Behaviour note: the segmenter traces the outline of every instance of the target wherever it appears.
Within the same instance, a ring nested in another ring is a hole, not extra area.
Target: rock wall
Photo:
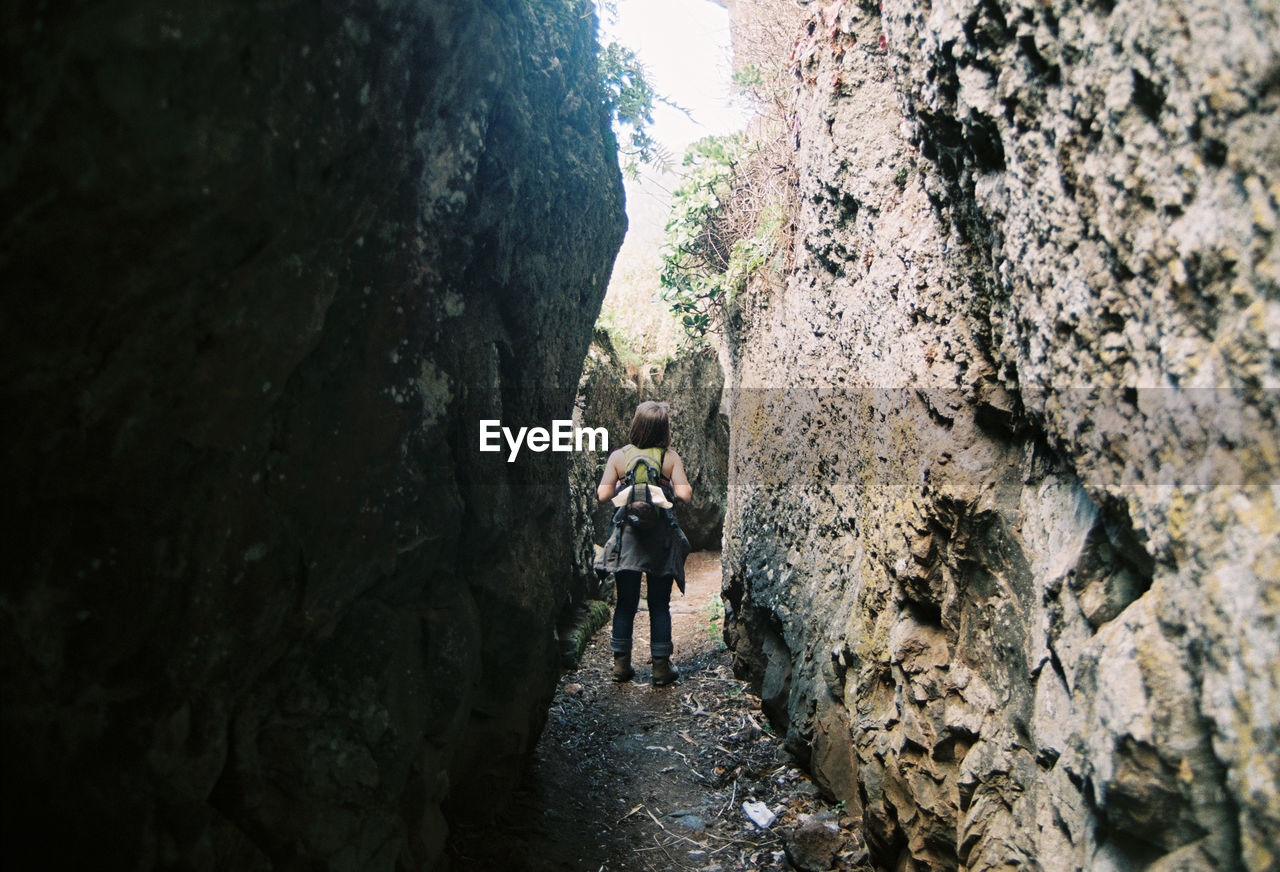
[[[8,300],[2,330],[7,566],[0,610],[3,663],[3,855],[16,868],[431,869],[442,856],[448,815],[499,804],[536,738],[558,673],[553,621],[569,600],[572,561],[563,454],[524,455],[518,463],[478,451],[478,420],[538,426],[570,415],[580,367],[624,226],[620,172],[596,76],[594,24],[589,3],[432,2],[343,4],[115,3],[11,11],[4,36],[3,250],[0,275]]]
[[[669,404],[673,430],[672,438],[683,460],[693,493],[693,501],[678,508],[680,522],[694,550],[719,550],[721,546],[727,491],[729,432],[727,411],[723,403],[724,377],[718,357],[713,351],[705,350],[682,355],[665,365],[654,391],[655,397]]]
[[[802,191],[793,270],[757,280],[733,315],[730,486],[724,565],[737,664],[759,680],[767,709],[826,790],[861,810],[876,865],[888,869],[1275,869],[1280,862],[1280,521],[1276,506],[1280,312],[1280,129],[1276,9],[1241,3],[1019,3],[1006,0],[925,4],[817,3],[791,57],[797,81],[795,141]]]

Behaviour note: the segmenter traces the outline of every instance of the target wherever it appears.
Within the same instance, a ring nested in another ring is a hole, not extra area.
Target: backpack
[[[650,487],[662,487],[662,466],[665,459],[665,448],[656,466],[648,454],[639,449],[632,449],[632,456],[627,464],[624,477],[625,484],[632,487],[632,500],[623,507],[624,519],[634,528],[641,531],[649,530],[657,525],[661,510],[652,504],[649,493]],[[639,498],[642,492],[644,498]]]

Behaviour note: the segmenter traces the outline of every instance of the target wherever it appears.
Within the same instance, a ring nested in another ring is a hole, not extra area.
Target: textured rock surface
[[[649,369],[633,375],[624,366],[607,332],[598,330],[587,354],[576,403],[575,419],[580,426],[608,428],[611,450],[626,444],[635,406],[644,398],[668,402],[673,426],[672,441],[684,460],[694,494],[693,502],[677,509],[680,523],[694,550],[720,549],[727,490],[729,429],[722,401],[724,378],[719,360],[710,353],[685,354],[666,363],[660,370]],[[585,453],[574,455],[569,473],[576,538],[577,588],[590,592],[595,582],[593,546],[604,544],[615,509],[597,503],[595,493],[607,454],[596,456]]]
[[[518,464],[478,451],[477,420],[541,426],[569,413],[584,352],[623,228],[621,183],[597,83],[588,3],[361,2],[341,5],[113,3],[12,13],[5,29],[2,282],[8,299],[2,323],[8,562],[0,613],[4,676],[4,853],[23,868],[351,869],[431,868],[441,851],[449,812],[500,802],[538,731],[558,670],[552,620],[569,600],[571,549],[563,454],[524,455]]]
[[[1240,3],[1020,4],[995,0],[924,5],[888,0],[881,4],[832,3],[818,10],[796,46],[798,160],[802,189],[795,271],[757,281],[734,321],[730,502],[726,522],[726,593],[737,614],[729,631],[741,665],[760,681],[768,710],[828,790],[861,810],[875,862],[896,869],[1274,869],[1280,862],[1280,633],[1277,394],[1280,383],[1280,250],[1276,243],[1280,161],[1275,7]]]
[[[672,440],[683,460],[694,495],[692,502],[678,508],[681,525],[695,550],[720,548],[727,490],[729,428],[726,411],[722,404],[724,379],[719,360],[712,352],[704,352],[679,356],[665,366],[653,390],[656,397],[669,404],[672,423]]]

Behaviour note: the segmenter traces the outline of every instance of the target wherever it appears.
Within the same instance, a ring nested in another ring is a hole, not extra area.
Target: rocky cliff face
[[[572,566],[564,454],[523,454],[518,463],[478,451],[478,420],[542,427],[570,414],[583,355],[624,226],[620,177],[595,75],[593,20],[587,3],[363,2],[333,6],[138,3],[15,12],[5,31],[4,231],[0,275],[8,300],[3,323],[8,566],[1,607],[5,859],[28,868],[352,869],[432,868],[442,849],[448,814],[500,801],[536,735],[558,671],[552,619],[566,605]]]
[[[1234,3],[1020,4],[997,0],[944,4],[816,4],[793,57],[798,87],[795,136],[802,191],[794,270],[756,282],[734,321],[730,500],[726,525],[726,593],[736,614],[730,631],[740,664],[760,680],[767,708],[830,793],[860,808],[877,864],[896,869],[1273,869],[1280,860],[1280,636],[1280,527],[1276,505],[1280,311],[1280,163],[1275,10]]]

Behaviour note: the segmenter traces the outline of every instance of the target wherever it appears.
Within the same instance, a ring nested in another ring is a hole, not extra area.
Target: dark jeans
[[[641,572],[621,570],[615,573],[617,600],[612,622],[611,650],[617,654],[630,653],[632,649],[633,625],[638,608],[641,582]],[[651,657],[670,657],[673,652],[670,600],[673,578],[669,576],[662,578],[648,578],[647,601],[650,619]]]

